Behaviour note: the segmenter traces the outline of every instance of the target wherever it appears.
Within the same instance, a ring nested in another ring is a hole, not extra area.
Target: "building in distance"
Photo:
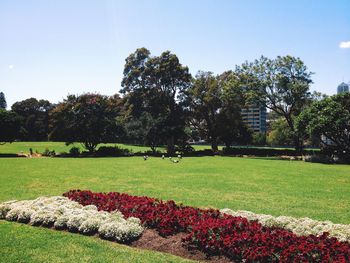
[[[337,90],[337,94],[343,93],[345,92],[349,92],[349,84],[347,84],[343,82],[342,83],[338,85]]]
[[[267,112],[266,107],[257,105],[249,105],[249,106],[242,109],[241,112],[242,119],[243,121],[247,126],[249,128],[255,132],[264,133],[266,133],[267,129],[266,126]]]

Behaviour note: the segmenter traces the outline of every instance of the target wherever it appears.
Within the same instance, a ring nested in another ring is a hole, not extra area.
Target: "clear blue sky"
[[[335,94],[337,85],[343,80],[350,82],[350,41],[350,5],[350,0],[213,0],[209,1],[199,0],[126,0],[122,1],[112,0],[35,0],[0,0],[0,91],[4,91],[9,107],[16,101],[32,97],[58,102],[69,94],[80,94],[84,92],[97,92],[109,95],[119,92],[125,58],[138,47],[146,47],[155,55],[159,55],[162,51],[169,50],[177,54],[183,64],[188,66],[193,75],[199,70],[209,70],[219,74],[247,60],[252,60],[262,55],[270,57],[289,54],[300,57],[314,73],[312,89],[329,94]]]

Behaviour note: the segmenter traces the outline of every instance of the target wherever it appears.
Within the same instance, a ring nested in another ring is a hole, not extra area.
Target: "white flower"
[[[83,222],[78,229],[80,233],[87,234],[93,234],[97,232],[101,224],[102,220],[96,217],[94,218],[90,218],[84,221]]]
[[[259,214],[255,214],[251,212],[247,211],[234,211],[228,208],[220,209],[220,212],[234,216],[239,216],[247,218],[249,220],[258,220],[262,225],[270,227],[274,226],[283,228],[293,232],[294,233],[299,236],[306,236],[311,235],[321,236],[325,231],[329,233],[331,237],[335,237],[340,241],[350,241],[350,225],[339,224],[335,224],[330,221],[319,221],[308,218],[296,218],[288,216],[282,216],[276,217],[269,215]]]
[[[143,230],[140,219],[132,217],[126,220],[121,212],[116,210],[110,213],[103,211],[98,211],[96,206],[92,205],[84,206],[65,197],[57,196],[51,197],[40,197],[34,200],[14,201],[6,202],[0,204],[0,219],[5,219],[11,221],[17,221],[24,223],[28,223],[35,226],[53,226],[57,229],[67,229],[73,232],[78,232],[85,234],[93,234],[101,231],[99,236],[109,239],[115,240],[119,242],[127,242],[140,236]]]
[[[94,205],[87,205],[82,208],[84,210],[97,211],[97,207]]]
[[[85,214],[83,213],[79,215],[74,215],[70,217],[66,224],[69,231],[73,232],[77,232],[80,226],[86,219]]]
[[[54,224],[54,227],[57,229],[65,229],[67,227],[67,223],[69,219],[69,214],[64,214],[60,216],[59,216]]]
[[[11,209],[11,208],[10,204],[8,204],[2,203],[4,204],[0,204],[0,219],[5,219],[7,214]]]
[[[45,226],[49,226],[53,225],[57,218],[57,216],[51,211],[47,211],[49,210],[42,209],[32,214],[29,224],[36,226],[41,225]]]

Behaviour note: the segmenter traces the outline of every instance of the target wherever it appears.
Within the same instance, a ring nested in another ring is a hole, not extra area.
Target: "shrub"
[[[69,154],[71,156],[76,157],[80,155],[80,148],[78,147],[72,147],[71,149],[70,147]]]
[[[127,156],[131,154],[130,150],[126,149],[119,148],[118,146],[102,146],[100,147],[99,147],[95,154],[98,156],[115,157]]]
[[[313,155],[307,155],[303,158],[305,162],[319,163],[330,164],[334,163],[334,162],[333,158],[327,155],[323,154],[315,154]]]
[[[56,155],[55,150],[50,151],[47,147],[44,152],[43,151],[42,156],[53,157]]]
[[[265,157],[270,156],[298,156],[299,154],[298,152],[292,149],[283,149],[267,148],[237,147],[224,147],[222,151],[223,156],[224,155],[246,155],[261,156]],[[306,154],[315,153],[315,151],[308,150],[304,150],[302,154]]]

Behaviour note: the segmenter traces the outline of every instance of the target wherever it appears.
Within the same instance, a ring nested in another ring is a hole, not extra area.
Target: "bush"
[[[95,154],[96,156],[105,157],[114,157],[129,156],[131,153],[131,151],[127,149],[123,149],[118,147],[119,146],[102,146],[100,147],[99,147]]]
[[[69,151],[69,155],[75,157],[76,157],[80,155],[80,148],[76,147],[72,147]]]
[[[44,152],[43,151],[42,156],[53,157],[56,155],[55,150],[50,151],[47,147]]]
[[[334,163],[334,162],[333,158],[328,155],[322,154],[316,154],[312,155],[307,155],[304,157],[304,161],[306,162],[319,163],[330,164]]]
[[[293,149],[284,149],[264,148],[256,148],[236,147],[224,147],[222,151],[223,156],[224,155],[246,155],[261,156],[265,157],[270,156],[280,156],[284,155],[291,156],[298,156],[299,154],[298,152]],[[301,154],[313,154],[316,152],[314,151],[308,150],[308,151],[304,150]]]

